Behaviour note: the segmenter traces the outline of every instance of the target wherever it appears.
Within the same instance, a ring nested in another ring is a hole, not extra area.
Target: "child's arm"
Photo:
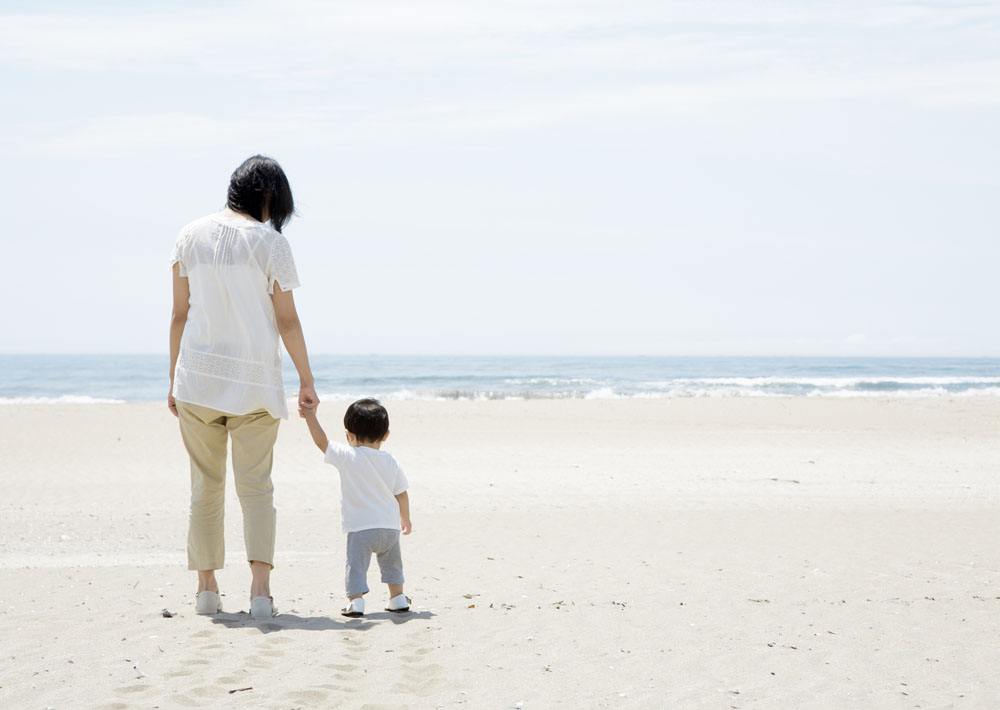
[[[325,454],[329,446],[329,442],[324,430],[318,421],[316,408],[300,408],[300,414],[306,421],[311,436],[315,444]]]
[[[410,517],[408,494],[406,490],[394,496],[399,504],[401,527],[402,534],[407,535],[411,533],[412,527]]]

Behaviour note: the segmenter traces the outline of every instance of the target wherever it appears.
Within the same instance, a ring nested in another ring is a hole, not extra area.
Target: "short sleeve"
[[[396,472],[396,477],[393,489],[393,495],[398,495],[408,490],[409,484],[405,473],[399,464],[394,460]]]
[[[353,455],[353,447],[336,442],[330,441],[324,457],[325,462],[338,467],[347,461],[347,459]]]
[[[290,245],[286,237],[279,233],[273,244],[267,270],[268,284],[268,293],[273,295],[275,282],[281,291],[289,291],[300,286],[296,268],[293,258]]]
[[[176,239],[172,250],[170,262],[171,268],[175,264],[179,264],[179,276],[186,278],[188,275],[187,267],[184,258],[184,250],[187,234],[183,229]]]

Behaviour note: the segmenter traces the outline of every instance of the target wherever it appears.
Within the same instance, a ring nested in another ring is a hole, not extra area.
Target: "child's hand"
[[[412,530],[412,526],[410,518],[401,518],[401,530],[402,534],[406,535],[410,534]]]
[[[320,403],[319,397],[316,393],[315,388],[311,385],[305,385],[300,383],[300,387],[298,399],[299,408],[314,409],[318,407]]]

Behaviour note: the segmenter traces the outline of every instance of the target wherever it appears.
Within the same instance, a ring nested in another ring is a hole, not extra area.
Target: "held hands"
[[[401,519],[401,532],[405,535],[409,535],[412,531],[412,526],[411,521],[408,517]]]
[[[298,398],[298,407],[299,415],[304,418],[310,415],[315,415],[320,402],[317,394],[313,386],[309,385],[301,385]]]
[[[175,417],[179,417],[174,396],[172,394],[172,388],[171,391],[168,391],[167,400],[167,406],[169,410]]]

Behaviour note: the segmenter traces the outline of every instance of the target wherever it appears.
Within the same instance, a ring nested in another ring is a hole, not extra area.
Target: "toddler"
[[[341,506],[343,531],[347,534],[346,569],[346,591],[348,603],[341,613],[348,617],[364,616],[365,605],[363,596],[368,593],[367,573],[372,553],[376,555],[380,569],[382,582],[388,585],[390,599],[385,610],[396,613],[408,612],[411,600],[403,594],[403,575],[400,546],[400,532],[410,535],[411,527],[406,476],[394,457],[380,448],[389,436],[389,422],[387,410],[376,399],[361,399],[348,406],[344,419],[348,445],[330,441],[318,421],[316,408],[300,408],[300,415],[305,419],[314,442],[325,454],[325,461],[338,469],[341,482]]]

